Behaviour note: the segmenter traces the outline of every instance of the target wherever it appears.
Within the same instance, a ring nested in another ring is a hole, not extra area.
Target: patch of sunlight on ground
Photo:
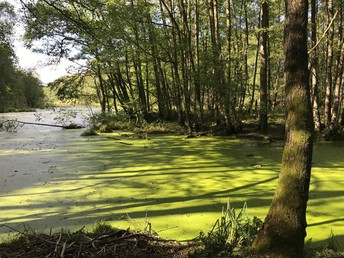
[[[149,135],[150,139],[141,139],[134,135],[125,137],[120,134],[105,134],[94,137],[80,137],[81,130],[61,130],[44,134],[24,145],[25,139],[10,139],[11,149],[1,148],[0,164],[5,172],[1,174],[0,193],[0,223],[21,230],[25,224],[40,231],[58,230],[62,227],[78,230],[84,226],[91,227],[97,221],[107,221],[116,227],[144,230],[149,222],[154,230],[163,238],[183,240],[196,238],[200,232],[210,230],[215,222],[221,215],[221,211],[230,197],[231,206],[240,209],[247,201],[249,217],[257,216],[263,219],[267,212],[271,201],[279,169],[283,146],[221,137],[206,137],[187,139],[183,136],[159,135]],[[332,231],[342,241],[344,234],[344,164],[341,154],[344,144],[332,143],[316,143],[310,198],[308,209],[308,232],[307,241],[315,244],[324,243]],[[2,237],[12,230],[1,225],[0,232]]]

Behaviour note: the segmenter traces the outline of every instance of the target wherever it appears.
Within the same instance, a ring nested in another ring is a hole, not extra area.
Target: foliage
[[[96,136],[97,134],[97,133],[94,129],[90,128],[88,128],[84,130],[81,134],[81,136]]]
[[[16,130],[24,125],[22,123],[18,123],[17,120],[9,120],[1,122],[0,123],[0,131],[12,132],[13,133],[18,131]]]
[[[163,121],[161,122],[155,122],[151,123],[143,122],[140,126],[135,128],[134,131],[134,132],[139,133],[148,133],[155,134],[174,133],[184,133],[183,130],[178,123],[172,122],[167,122]]]
[[[121,130],[132,131],[136,133],[150,133],[154,134],[165,133],[178,133],[182,132],[182,128],[177,123],[164,121],[160,122],[155,122],[149,123],[143,120],[143,121],[132,120],[125,112],[119,112],[115,113],[97,113],[93,114],[88,118],[89,122],[89,127],[98,132],[103,133],[108,133],[117,130]]]
[[[88,119],[89,127],[100,132],[110,132],[114,130],[122,130],[129,129],[129,130],[134,128],[134,124],[124,112],[123,112],[116,113],[95,113],[91,115]]]
[[[248,217],[247,212],[247,204],[245,203],[242,209],[237,214],[234,208],[231,207],[228,200],[227,209],[223,209],[221,218],[217,220],[212,229],[207,235],[201,232],[200,239],[204,246],[204,249],[195,253],[196,257],[239,257],[248,252],[250,246],[262,225],[262,221],[255,217],[251,221]]]
[[[16,22],[16,18],[13,10],[13,6],[6,2],[1,2],[0,5],[0,80],[0,112],[5,112],[11,109],[21,109],[43,107],[44,105],[44,96],[41,83],[34,75],[31,71],[23,71],[17,68],[16,58],[12,44],[12,38],[14,30],[14,26]]]
[[[339,258],[344,257],[344,255],[339,252],[338,249],[339,246],[336,240],[336,236],[334,235],[332,230],[331,229],[331,233],[328,239],[328,242],[326,246],[318,247],[320,248],[306,249],[305,252],[305,257],[308,258]]]
[[[64,76],[50,83],[47,88],[49,89],[51,98],[55,105],[63,105],[67,104],[80,105],[94,105],[97,101],[97,97],[96,92],[92,84],[93,79],[86,74],[74,74],[76,75]]]
[[[71,120],[75,119],[77,116],[77,111],[72,109],[64,108],[59,108],[57,111],[57,116],[53,118],[59,125],[65,126],[69,125]]]
[[[335,140],[344,140],[344,127],[338,125],[334,125],[334,126],[327,127],[322,131],[322,135],[323,139],[328,141]]]

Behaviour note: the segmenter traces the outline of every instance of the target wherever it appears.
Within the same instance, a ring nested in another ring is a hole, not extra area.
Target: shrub
[[[247,204],[245,203],[242,209],[237,214],[234,208],[231,208],[229,201],[226,209],[223,209],[221,218],[217,220],[212,229],[206,236],[202,231],[199,237],[203,245],[203,248],[195,253],[196,257],[241,257],[248,252],[251,245],[263,223],[261,220],[255,217],[251,221],[248,217],[247,212]]]
[[[81,135],[82,136],[93,136],[98,135],[94,129],[92,128],[88,128],[82,132]]]

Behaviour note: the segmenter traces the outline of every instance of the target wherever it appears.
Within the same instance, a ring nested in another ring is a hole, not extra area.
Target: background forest
[[[225,127],[230,132],[240,131],[242,121],[248,117],[259,118],[259,129],[267,130],[269,115],[284,108],[284,80],[283,39],[284,3],[280,1],[181,0],[107,1],[91,0],[57,1],[42,0],[36,1],[22,1],[25,18],[27,44],[36,50],[57,57],[66,57],[72,60],[84,60],[85,64],[76,76],[69,77],[62,84],[58,83],[60,97],[68,98],[78,96],[86,78],[89,83],[91,79],[103,112],[124,110],[129,116],[141,120],[178,120],[181,125],[191,130],[200,129],[213,122]],[[324,126],[333,128],[340,124],[342,111],[341,101],[342,95],[344,47],[343,34],[343,2],[335,0],[322,1],[312,0],[310,4],[309,21],[309,43],[311,90],[315,129],[319,130]]]
[[[42,86],[38,78],[31,72],[24,71],[18,68],[16,58],[12,44],[14,34],[15,14],[12,6],[5,2],[1,2],[0,5],[0,112],[4,112],[13,110],[42,107],[44,104],[44,96]]]

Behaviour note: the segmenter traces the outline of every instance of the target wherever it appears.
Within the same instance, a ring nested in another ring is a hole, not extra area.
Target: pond
[[[117,132],[90,137],[81,137],[82,129],[65,130],[60,128],[30,125],[25,125],[14,132],[0,132],[0,170],[0,232],[2,239],[15,229],[21,231],[32,228],[40,232],[58,231],[61,227],[68,228],[72,231],[92,227],[96,221],[105,221],[116,227],[137,230],[151,229],[164,238],[185,240],[197,237],[201,231],[208,232],[221,215],[221,211],[229,199],[231,206],[240,209],[246,201],[248,208],[248,217],[256,216],[263,219],[267,212],[271,201],[279,170],[283,144],[279,142],[272,143],[238,139],[231,137],[204,137],[188,139],[182,135],[151,135],[144,137],[126,132]],[[344,161],[342,156],[344,143],[321,142],[316,144],[315,149],[310,199],[308,207],[308,244],[325,244],[332,229],[339,246],[344,240]],[[0,115],[0,120],[17,118],[18,120],[45,123],[57,123],[56,112],[49,110],[41,110],[35,113],[9,113]],[[77,111],[76,123],[85,123],[84,118],[89,111],[82,109]]]

